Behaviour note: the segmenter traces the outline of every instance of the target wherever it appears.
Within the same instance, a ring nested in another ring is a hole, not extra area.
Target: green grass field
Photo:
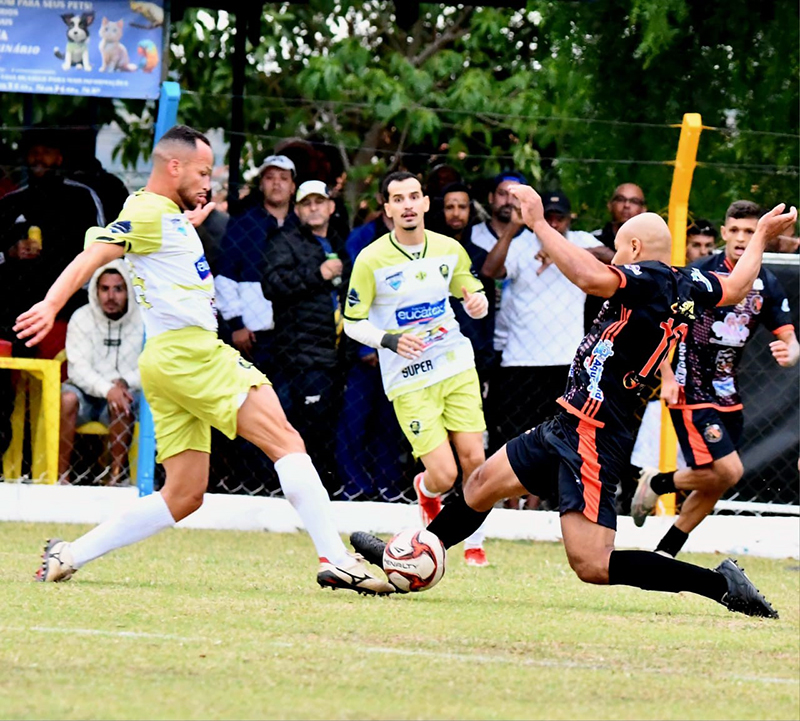
[[[306,535],[175,530],[93,562],[66,584],[46,585],[31,582],[42,540],[50,534],[73,539],[84,527],[7,523],[0,526],[0,718],[9,719],[416,719],[797,719],[800,714],[800,579],[797,562],[743,558],[741,563],[782,615],[779,621],[745,618],[700,597],[585,586],[570,571],[560,545],[494,541],[487,544],[491,568],[466,568],[459,547],[450,553],[446,578],[429,593],[372,599],[343,591],[322,591],[315,583],[316,564],[312,544]],[[714,567],[721,557],[689,556],[687,560]]]

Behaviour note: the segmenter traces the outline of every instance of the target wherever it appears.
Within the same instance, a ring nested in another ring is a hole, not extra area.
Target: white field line
[[[358,650],[365,653],[411,657],[422,657],[437,660],[472,664],[476,663],[555,668],[595,670],[633,674],[638,673],[661,675],[684,675],[679,671],[660,668],[613,666],[606,664],[561,660],[536,659],[516,656],[444,652],[376,646],[359,646]],[[221,645],[222,641],[204,637],[187,637],[178,635],[128,631],[113,631],[101,629],[62,628],[34,626],[32,627],[0,627],[0,632],[41,633],[55,633],[131,639],[175,641],[183,643],[210,643],[214,645]],[[720,680],[797,685],[797,678],[766,677],[734,674],[717,676]],[[302,648],[302,643],[267,640],[263,645],[278,648]],[[325,642],[335,646],[336,641],[329,639]]]

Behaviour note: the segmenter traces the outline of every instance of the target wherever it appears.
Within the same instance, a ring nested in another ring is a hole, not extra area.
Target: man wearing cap
[[[556,401],[567,377],[575,348],[583,337],[582,313],[586,294],[568,280],[543,252],[541,242],[535,234],[527,230],[506,243],[501,238],[490,252],[483,271],[492,277],[505,279],[502,306],[507,334],[502,356],[491,391],[495,403],[497,428],[500,444],[535,426],[556,412]],[[589,233],[571,230],[571,203],[562,191],[542,193],[545,218],[549,224],[574,245],[587,249],[602,260],[609,261],[612,253]]]
[[[217,307],[231,334],[231,343],[246,357],[253,361],[258,368],[272,377],[273,367],[271,345],[273,324],[273,307],[262,293],[260,268],[267,253],[267,237],[278,228],[295,225],[297,216],[290,211],[295,189],[295,164],[285,155],[270,155],[259,170],[260,199],[239,215],[231,218],[220,246],[215,277],[215,286]]]
[[[332,490],[334,460],[333,455],[337,401],[341,389],[339,339],[342,328],[341,297],[349,277],[350,264],[342,240],[330,229],[330,219],[335,209],[329,190],[321,180],[310,180],[301,184],[296,193],[294,212],[297,222],[287,223],[269,236],[269,251],[261,268],[262,289],[265,297],[272,302],[274,313],[274,369],[271,378],[289,420],[307,439],[309,453],[320,471],[324,483]]]

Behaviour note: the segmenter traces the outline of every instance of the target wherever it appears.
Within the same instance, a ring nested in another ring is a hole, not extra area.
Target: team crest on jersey
[[[693,268],[691,271],[691,279],[696,282],[701,283],[707,288],[708,292],[712,292],[712,287],[710,282],[708,278],[697,268]]]
[[[347,298],[347,302],[348,306],[352,307],[356,306],[361,303],[359,294],[355,288],[351,288],[348,293]]]
[[[125,234],[130,233],[132,229],[132,225],[131,221],[127,220],[117,220],[109,226],[109,231],[113,234]]]
[[[199,276],[203,281],[211,275],[210,267],[206,259],[205,254],[195,262],[195,266],[197,270]]]
[[[754,315],[758,315],[761,311],[763,306],[763,297],[758,293],[748,299],[748,304],[750,312]]]
[[[717,424],[713,424],[706,427],[703,433],[705,440],[710,443],[716,443],[722,439],[722,432],[721,427]]]
[[[237,360],[239,366],[244,369],[248,370],[253,367],[253,363],[246,360],[240,356]]]
[[[403,271],[400,271],[386,277],[385,281],[393,290],[397,291],[401,287],[405,280]]]
[[[590,398],[602,402],[604,399],[604,394],[599,386],[604,370],[604,365],[607,359],[614,355],[613,346],[613,341],[606,339],[599,341],[592,351],[591,355],[584,360],[584,367],[588,373],[590,380],[587,390]]]
[[[752,288],[756,291],[762,291],[764,288],[764,284],[762,279],[757,277],[753,284]]]
[[[424,271],[419,271],[415,276],[416,279],[421,282],[424,282],[428,274]]]
[[[185,221],[183,217],[174,217],[169,219],[172,225],[174,230],[187,237],[187,231],[185,225]]]
[[[448,265],[447,264],[443,264],[439,266],[439,270],[441,274],[444,279],[447,279],[450,273],[450,269]]]
[[[409,428],[414,435],[417,436],[419,435],[422,429],[421,422],[418,420],[412,420],[409,424]]]

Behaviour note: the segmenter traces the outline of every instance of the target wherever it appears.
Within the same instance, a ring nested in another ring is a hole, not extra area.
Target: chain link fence
[[[261,368],[271,380],[291,423],[300,431],[332,499],[413,502],[412,479],[423,467],[413,456],[383,390],[376,354],[343,335],[336,313],[344,307],[349,271],[358,252],[386,231],[380,216],[364,208],[353,214],[355,229],[340,192],[327,239],[344,266],[343,281],[332,299],[329,291],[307,290],[326,258],[325,248],[276,261],[277,243],[289,247],[297,240],[292,209],[281,229],[266,214],[259,175],[250,193],[229,216],[224,205],[224,179],[213,187],[220,205],[199,232],[215,279],[220,317],[220,337]],[[17,248],[0,270],[3,312],[2,335],[6,355],[54,359],[63,383],[58,406],[59,446],[58,478],[74,484],[131,483],[137,473],[138,393],[136,309],[124,265],[115,277],[125,288],[89,286],[65,310],[50,342],[33,351],[18,343],[10,329],[17,314],[41,298],[56,275],[82,247],[84,230],[98,218],[115,219],[123,198],[110,192],[113,176],[100,170],[53,171],[95,189],[78,189],[71,180],[73,206],[93,204],[84,214],[57,212],[42,186],[31,194],[21,223],[13,197],[37,185],[24,176],[21,165],[6,168],[12,193],[0,198],[3,250]],[[542,266],[535,238],[525,238],[509,256],[506,280],[482,277],[493,307],[489,319],[473,322],[454,303],[463,331],[473,343],[484,396],[487,454],[556,412],[571,358],[584,330],[585,297],[565,280],[555,266]],[[761,330],[748,346],[741,374],[745,406],[743,459],[747,474],[726,500],[798,506],[798,369],[779,369],[769,355],[768,335]],[[46,467],[46,418],[41,381],[24,370],[0,370],[0,439],[4,444],[3,478],[39,478]],[[269,459],[243,439],[230,440],[213,431],[209,492],[277,496],[281,488]],[[475,176],[471,230],[461,235],[479,275],[491,243],[487,177]],[[298,168],[291,186],[313,177],[334,184],[337,170],[320,166],[318,157],[302,160],[303,146],[284,148]],[[770,266],[787,292],[797,328],[797,262]],[[635,470],[620,483],[619,510],[627,513],[635,481]],[[447,233],[439,200],[425,225]],[[555,497],[528,501],[527,507],[556,508]],[[657,387],[644,394],[636,424]],[[156,487],[163,483],[163,468],[157,466]],[[589,245],[587,233],[572,240]]]

